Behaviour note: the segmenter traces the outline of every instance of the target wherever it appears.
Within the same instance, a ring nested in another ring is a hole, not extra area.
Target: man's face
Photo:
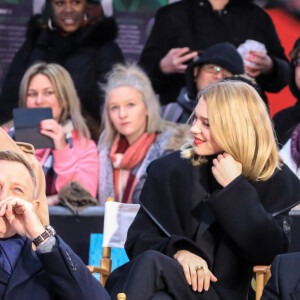
[[[233,74],[226,69],[214,64],[205,64],[197,68],[196,66],[194,69],[194,76],[197,89],[198,92],[210,84],[213,83],[217,82],[227,77],[231,77],[232,75]]]
[[[298,89],[300,90],[300,64],[297,63],[296,67],[295,68],[295,82]],[[300,51],[299,49],[297,56],[297,62],[299,61],[300,57]]]
[[[0,165],[0,202],[5,199],[9,197],[17,197],[27,201],[33,201],[34,185],[32,179],[28,170],[23,164],[18,162],[0,160]],[[0,238],[7,238],[14,235],[15,233],[10,226],[5,216],[0,217]]]

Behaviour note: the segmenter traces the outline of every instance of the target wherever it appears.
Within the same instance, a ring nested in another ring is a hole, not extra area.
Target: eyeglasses
[[[293,64],[295,67],[300,66],[300,58],[295,59],[293,60]]]
[[[231,77],[232,75],[233,74],[226,69],[217,65],[211,64],[204,64],[202,68],[206,71],[213,74],[220,74],[218,73],[222,72],[222,76],[225,77]]]

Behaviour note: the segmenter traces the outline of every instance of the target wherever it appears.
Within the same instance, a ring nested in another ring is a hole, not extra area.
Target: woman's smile
[[[201,145],[201,144],[205,143],[205,141],[196,137],[194,137],[194,143],[197,147],[197,145]]]

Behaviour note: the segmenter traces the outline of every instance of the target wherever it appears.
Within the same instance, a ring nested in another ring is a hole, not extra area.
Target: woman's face
[[[147,108],[144,102],[140,93],[131,87],[123,86],[125,87],[120,87],[113,90],[108,94],[107,101],[108,106],[109,116],[116,130],[121,134],[125,136],[129,144],[133,143],[139,138],[141,134],[145,132],[147,124],[147,117],[148,113]]]
[[[223,151],[218,145],[215,141],[210,128],[209,119],[208,108],[207,101],[202,97],[201,97],[195,109],[195,117],[191,129],[191,131],[194,136],[194,150],[196,154],[203,156],[211,155],[223,152]]]
[[[68,35],[74,32],[83,24],[86,4],[86,0],[51,0],[55,21],[56,24],[64,36]]]
[[[30,81],[28,87],[26,98],[26,108],[39,108],[48,107],[52,108],[53,118],[57,121],[59,120],[62,110],[62,108],[57,98],[52,84],[48,77],[42,74],[36,74]]]

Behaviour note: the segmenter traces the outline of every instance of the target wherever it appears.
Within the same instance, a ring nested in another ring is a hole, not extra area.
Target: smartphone
[[[15,131],[15,141],[29,143],[33,145],[36,149],[49,148],[54,148],[54,144],[53,140],[49,137],[40,133],[40,121],[47,119],[52,119],[53,117],[52,110],[49,106],[49,108],[17,108],[13,110],[13,115]]]

